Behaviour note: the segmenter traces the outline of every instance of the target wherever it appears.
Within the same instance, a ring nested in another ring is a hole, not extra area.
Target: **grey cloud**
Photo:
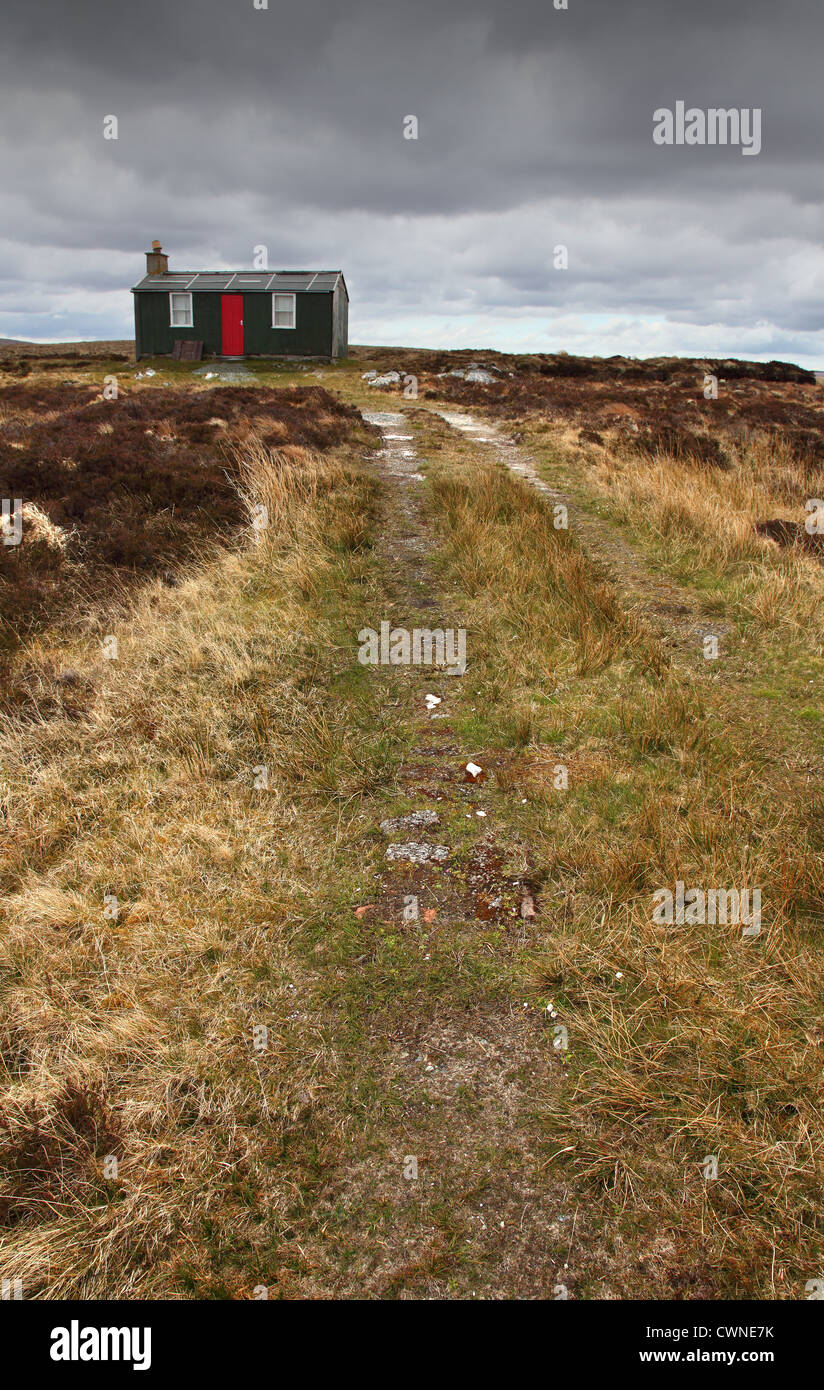
[[[21,300],[30,304],[30,333],[51,336],[48,305],[60,285],[87,300],[69,322],[111,322],[113,295],[123,292],[112,328],[128,332],[128,286],[140,273],[140,251],[159,234],[179,266],[249,264],[253,244],[268,243],[272,264],[343,264],[353,297],[352,323],[384,323],[390,340],[400,316],[489,315],[491,333],[506,311],[658,316],[665,323],[727,325],[731,343],[763,322],[806,348],[821,319],[824,294],[816,259],[822,236],[818,164],[818,70],[824,21],[817,0],[662,3],[658,0],[569,0],[569,11],[556,11],[549,0],[489,4],[472,0],[288,5],[272,0],[268,12],[254,11],[251,0],[148,0],[139,5],[6,0],[1,68],[4,115],[0,136],[0,177],[6,193],[6,280],[0,283],[0,332],[16,332]],[[756,160],[731,149],[658,148],[652,142],[652,112],[681,98],[694,105],[762,106],[765,149]],[[554,273],[550,254],[556,241],[570,245],[570,272]],[[121,121],[118,142],[102,141],[102,117],[112,111]],[[420,117],[420,140],[403,141],[401,123],[407,113]]]

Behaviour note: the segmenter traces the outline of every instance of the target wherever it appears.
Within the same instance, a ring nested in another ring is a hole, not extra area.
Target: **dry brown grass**
[[[456,573],[473,597],[469,620],[479,628],[470,697],[482,711],[478,746],[488,746],[494,730],[528,746],[530,796],[543,818],[533,830],[545,934],[534,967],[534,987],[569,1030],[568,1085],[545,1097],[544,1122],[553,1169],[602,1213],[602,1269],[585,1275],[581,1287],[625,1297],[799,1297],[824,1260],[820,1197],[824,1105],[821,925],[824,920],[824,803],[800,749],[758,721],[758,709],[703,675],[646,660],[646,637],[602,576],[563,536],[552,535],[549,510],[520,483],[471,463],[434,477]],[[659,526],[668,537],[700,534],[709,554],[749,560],[762,549],[745,531],[751,516],[798,480],[791,461],[755,454],[754,477],[691,472],[673,460],[610,459],[603,466],[613,494],[636,526]],[[702,886],[758,885],[763,891],[763,930],[749,941],[735,925],[656,926],[652,893],[679,880]],[[776,624],[790,608],[799,621],[818,578],[796,557],[756,583],[750,595],[764,622]],[[719,1157],[719,1179],[706,1181],[702,1164],[709,1154]],[[569,790],[557,790],[552,773],[559,763],[568,767]],[[716,535],[727,510],[739,519],[731,537]],[[611,625],[609,641],[600,646],[605,614]]]
[[[535,495],[525,483],[515,482],[497,465],[438,471],[433,480],[434,501],[444,512],[456,569],[466,593],[480,597],[488,618],[495,612],[497,625],[513,629],[506,654],[489,674],[495,689],[512,688],[525,678],[535,650],[552,651],[557,663],[559,643],[569,656],[556,669],[570,668],[580,674],[596,671],[623,657],[645,667],[659,668],[663,659],[652,634],[637,615],[622,607],[617,592],[593,566],[566,530],[554,528],[552,511],[536,503]],[[528,660],[517,660],[518,643]],[[518,586],[513,589],[510,576],[517,572]]]
[[[729,446],[730,468],[722,469],[704,466],[688,455],[657,453],[649,457],[627,449],[601,451],[593,475],[610,498],[619,519],[649,527],[669,547],[681,547],[685,552],[697,550],[699,563],[724,568],[743,560],[757,560],[776,552],[775,544],[756,535],[755,526],[758,521],[780,516],[804,520],[804,502],[815,496],[823,481],[785,440],[755,433],[742,444]]]
[[[271,525],[244,549],[204,565],[174,590],[150,583],[118,628],[119,660],[112,662],[50,634],[41,638],[41,658],[81,663],[95,690],[82,720],[51,718],[22,727],[7,717],[2,724],[3,846],[0,862],[0,1261],[5,1275],[22,1279],[27,1298],[176,1296],[213,1287],[243,1297],[257,1282],[256,1261],[293,1204],[296,1187],[315,1181],[314,1106],[338,1067],[328,1029],[313,1005],[311,980],[290,942],[310,903],[341,884],[333,863],[355,812],[346,806],[378,777],[385,750],[373,745],[345,689],[330,702],[327,686],[338,679],[336,625],[366,571],[351,537],[369,521],[374,485],[358,468],[292,448],[279,454],[250,445],[242,459],[245,495],[268,504]],[[256,1053],[251,1029],[260,1022],[270,1028],[269,1048]],[[255,768],[268,767],[268,787],[254,789]]]
[[[350,910],[374,899],[378,819],[410,808],[399,770],[410,696],[401,679],[356,667],[353,638],[364,614],[418,594],[445,603],[429,575],[386,575],[371,553],[377,489],[348,456],[324,457],[248,434],[235,442],[249,544],[195,569],[177,589],[150,583],[134,606],[112,608],[121,659],[102,661],[97,626],[81,638],[46,632],[27,649],[33,699],[50,671],[78,667],[87,686],[73,718],[57,717],[44,697],[37,722],[2,724],[0,899],[0,1264],[33,1297],[249,1297],[260,1282],[282,1296],[551,1296],[560,1268],[573,1297],[799,1297],[824,1260],[820,1202],[822,1127],[824,812],[813,760],[739,691],[664,658],[659,637],[528,486],[433,432],[427,454],[440,572],[470,634],[468,675],[447,692],[451,724],[425,726],[444,837],[453,851],[445,883],[425,881],[436,915],[423,931]],[[722,474],[665,457],[623,459],[605,453],[596,475],[639,535],[647,524],[695,570],[699,558],[736,578],[736,600],[766,632],[802,622],[818,580],[811,561],[751,546],[745,524],[765,502],[793,507],[798,465],[761,455]],[[652,892],[678,878],[702,885],[760,884],[764,931],[747,941],[736,927],[655,926]],[[478,847],[471,797],[482,797],[502,868],[534,888],[535,919],[465,919],[461,913]],[[467,787],[457,771],[467,748],[494,772],[481,787]],[[553,1050],[548,1001],[571,1043],[564,1058]],[[420,1155],[420,1185],[399,1176],[406,1152]],[[716,536],[726,497],[734,541]],[[707,1183],[701,1164],[715,1153],[720,1177]],[[255,1051],[252,1028],[267,1025],[268,1049]],[[565,790],[553,780],[559,762],[570,772]]]

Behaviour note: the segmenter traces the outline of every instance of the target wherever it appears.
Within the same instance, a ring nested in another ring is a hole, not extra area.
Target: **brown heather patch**
[[[0,389],[0,495],[22,501],[65,534],[67,543],[57,549],[27,515],[20,547],[0,547],[0,667],[7,679],[6,708],[31,701],[25,671],[14,667],[14,651],[46,622],[73,613],[77,623],[88,623],[101,606],[100,595],[117,600],[137,578],[165,573],[171,583],[178,568],[199,553],[204,543],[227,543],[243,519],[232,468],[232,448],[263,435],[290,448],[338,448],[361,423],[358,414],[319,388],[166,390],[159,387],[121,395],[117,401],[89,400],[91,387],[16,385]]]
[[[697,470],[728,467],[730,450],[745,447],[751,436],[761,434],[780,450],[789,448],[808,471],[820,471],[824,456],[824,431],[820,389],[813,374],[788,363],[755,363],[709,359],[585,359],[562,354],[510,354],[464,351],[444,353],[383,349],[370,351],[370,361],[380,369],[393,368],[418,375],[420,397],[478,410],[485,417],[533,427],[543,419],[555,430],[573,427],[584,443],[602,443],[604,435],[644,455],[671,454]],[[447,374],[455,369],[465,370],[476,364],[498,373],[492,383],[468,381]],[[719,399],[707,401],[703,395],[705,375],[719,378]],[[402,386],[379,393],[400,398]]]

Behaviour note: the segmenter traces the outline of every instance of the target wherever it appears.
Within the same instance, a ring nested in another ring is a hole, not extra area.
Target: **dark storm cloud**
[[[126,332],[130,303],[117,293],[140,274],[139,252],[159,234],[179,265],[250,264],[253,244],[266,243],[272,264],[343,264],[352,293],[354,336],[389,336],[464,316],[488,325],[487,344],[515,318],[528,339],[546,341],[553,315],[574,338],[573,315],[632,315],[724,333],[744,351],[790,337],[798,354],[814,352],[824,299],[819,251],[821,239],[817,117],[822,20],[817,0],[737,0],[668,4],[655,0],[569,0],[569,11],[556,11],[551,0],[477,4],[474,0],[284,5],[257,12],[250,0],[147,0],[139,5],[6,0],[0,74],[3,86],[2,175],[6,198],[2,333],[24,332],[17,317],[45,315],[59,285],[61,314],[89,316],[92,295],[103,321],[116,314]],[[763,149],[756,159],[728,149],[656,147],[652,141],[652,112],[682,99],[689,105],[763,108]],[[569,245],[570,271],[554,272],[551,253],[556,243]],[[101,119],[110,112],[120,119],[120,139],[104,143]],[[406,114],[419,118],[419,140],[401,138]],[[659,340],[636,323],[639,353]]]

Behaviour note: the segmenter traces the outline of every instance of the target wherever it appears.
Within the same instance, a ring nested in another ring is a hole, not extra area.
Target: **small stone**
[[[410,829],[416,829],[440,824],[439,815],[433,810],[419,810],[406,815],[381,821],[380,826],[381,831],[387,835]]]
[[[386,857],[390,862],[406,862],[420,865],[431,861],[441,863],[449,858],[449,848],[442,845],[433,845],[417,842],[407,842],[407,843],[391,845],[387,848]]]

